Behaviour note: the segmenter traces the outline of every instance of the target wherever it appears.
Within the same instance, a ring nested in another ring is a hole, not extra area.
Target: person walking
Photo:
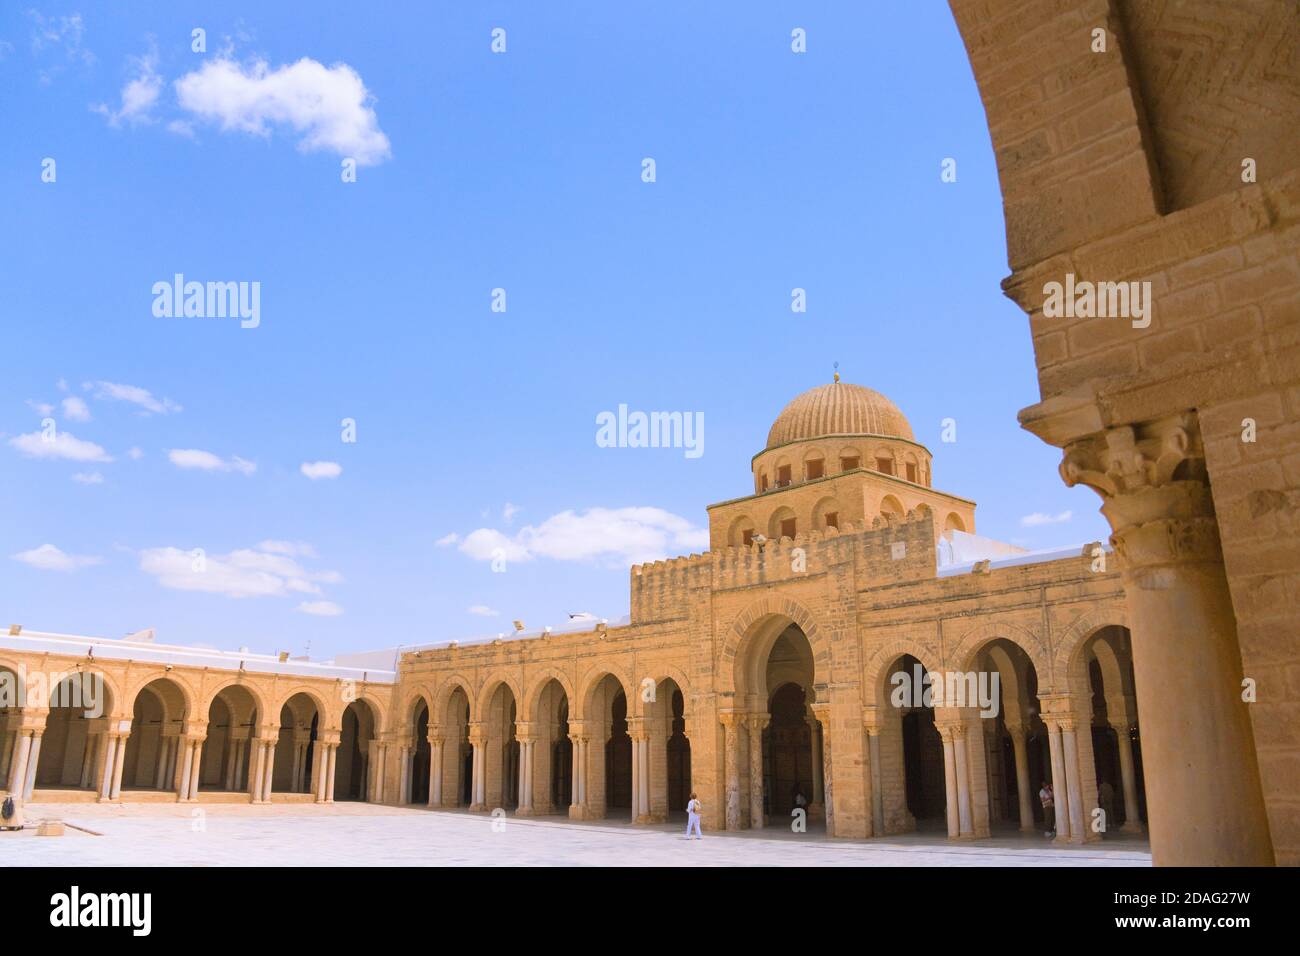
[[[691,792],[687,805],[688,823],[686,835],[686,839],[690,839],[693,831],[696,839],[702,839],[702,835],[700,826],[702,806],[695,792]]]
[[[1055,825],[1054,794],[1050,782],[1044,781],[1040,790],[1039,796],[1044,814],[1044,822],[1047,829],[1044,833],[1045,837],[1050,838],[1055,837]]]

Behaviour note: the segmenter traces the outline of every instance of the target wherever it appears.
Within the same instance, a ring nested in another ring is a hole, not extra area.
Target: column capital
[[[877,736],[882,732],[884,723],[884,717],[878,709],[874,707],[864,708],[862,716],[864,729],[870,736]]]
[[[25,709],[18,717],[17,725],[10,727],[18,732],[24,734],[35,732],[42,733],[46,726],[46,712],[31,712]],[[99,732],[103,732],[102,728]]]
[[[747,715],[745,713],[737,711],[723,711],[718,714],[719,721],[729,730],[733,732],[742,725]]]
[[[961,721],[942,721],[936,720],[935,724],[935,728],[945,742],[955,742],[960,739],[964,739],[966,734],[966,727]]]
[[[1133,569],[1186,562],[1221,561],[1221,548],[1198,421],[1195,413],[1189,411],[1141,424],[1116,426],[1067,444],[1060,467],[1060,475],[1068,487],[1083,483],[1103,498],[1102,512],[1112,526],[1111,541],[1124,567]]]
[[[763,729],[769,725],[771,721],[770,715],[766,713],[751,713],[748,717],[748,724],[752,733],[761,733]]]

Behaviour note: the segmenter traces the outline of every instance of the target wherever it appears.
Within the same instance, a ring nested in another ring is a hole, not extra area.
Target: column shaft
[[[1125,822],[1121,830],[1128,832],[1141,832],[1143,828],[1139,816],[1135,767],[1129,729],[1127,725],[1115,726],[1117,737],[1125,813]]]

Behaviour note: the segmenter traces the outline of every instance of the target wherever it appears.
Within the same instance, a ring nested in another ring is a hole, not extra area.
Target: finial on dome
[[[834,366],[835,371],[833,375],[833,380],[837,385],[840,381],[840,377],[838,371],[838,367],[839,363],[835,361]]]

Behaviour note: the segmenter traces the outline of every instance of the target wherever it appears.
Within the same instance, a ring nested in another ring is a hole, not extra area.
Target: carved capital
[[[1139,425],[1116,426],[1068,444],[1059,470],[1066,485],[1086,484],[1107,499],[1149,487],[1161,487],[1176,481],[1205,481],[1204,455],[1195,413],[1185,412],[1174,416]]]
[[[1186,412],[1147,423],[1113,427],[1067,445],[1059,474],[1068,486],[1084,484],[1103,497],[1102,512],[1114,531],[1110,540],[1124,568],[1138,569],[1157,565],[1220,559],[1220,544],[1196,414]]]
[[[719,714],[719,720],[728,731],[734,733],[737,729],[743,725],[746,715],[742,713],[733,711],[726,711]]]

